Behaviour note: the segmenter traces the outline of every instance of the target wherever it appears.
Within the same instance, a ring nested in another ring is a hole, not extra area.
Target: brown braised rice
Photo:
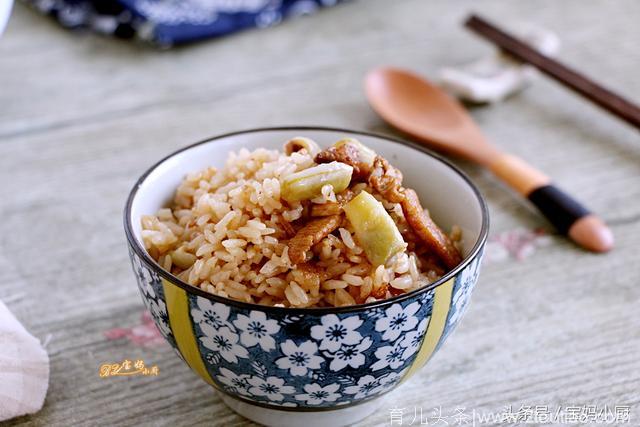
[[[312,247],[305,264],[292,265],[287,244],[292,235],[307,221],[313,206],[334,205],[337,199],[331,185],[324,185],[321,195],[311,200],[287,202],[281,198],[281,182],[284,177],[315,165],[313,154],[304,149],[288,154],[274,150],[258,149],[252,152],[245,149],[230,153],[223,169],[210,168],[188,174],[178,188],[171,206],[141,218],[143,241],[148,252],[163,268],[184,281],[212,294],[245,302],[288,307],[314,307],[351,305],[375,301],[417,289],[438,279],[447,270],[430,251],[424,247],[407,224],[400,204],[388,201],[367,182],[352,183],[349,188],[355,195],[364,189],[383,203],[407,243],[406,249],[395,254],[383,265],[373,267],[368,261],[348,220],[343,220],[341,226]],[[460,231],[454,227],[452,234],[453,240],[460,240]]]

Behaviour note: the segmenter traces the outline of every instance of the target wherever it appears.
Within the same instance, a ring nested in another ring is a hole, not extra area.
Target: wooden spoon
[[[521,159],[502,151],[487,141],[466,110],[455,100],[439,88],[420,77],[407,71],[393,68],[381,68],[371,72],[366,76],[365,86],[367,97],[374,110],[393,126],[434,149],[459,156],[475,162],[489,169],[496,176],[532,202],[557,229],[582,247],[595,252],[605,252],[611,249],[614,243],[613,234],[604,222],[568,195],[552,184],[550,178]]]

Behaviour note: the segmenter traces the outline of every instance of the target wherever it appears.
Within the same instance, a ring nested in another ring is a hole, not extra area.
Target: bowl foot
[[[334,427],[347,426],[355,423],[367,417],[380,408],[384,401],[384,397],[379,397],[370,401],[360,404],[331,410],[298,412],[292,411],[271,409],[247,403],[236,399],[220,392],[220,395],[225,404],[238,414],[255,422],[266,426],[281,427],[325,427],[330,426]]]

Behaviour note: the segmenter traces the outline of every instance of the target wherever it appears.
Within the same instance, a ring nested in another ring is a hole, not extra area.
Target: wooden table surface
[[[361,82],[364,72],[377,65],[394,63],[434,77],[441,66],[463,63],[489,52],[491,48],[461,28],[461,21],[473,7],[497,22],[513,24],[525,18],[556,31],[562,39],[562,59],[640,102],[640,4],[637,0],[503,1],[368,1],[352,2],[263,31],[254,31],[167,51],[88,34],[76,35],[18,4],[0,46],[0,297],[35,336],[46,341],[51,361],[50,389],[41,412],[14,420],[8,425],[247,425],[246,421],[229,410],[205,383],[194,376],[141,318],[143,307],[129,266],[121,216],[126,195],[139,175],[153,162],[177,148],[205,137],[243,128],[292,124],[337,126],[394,134],[366,105]],[[547,171],[557,182],[604,217],[616,235],[617,249],[603,256],[586,253],[551,232],[542,218],[483,171],[463,162],[457,162],[481,188],[491,209],[492,234],[488,255],[468,313],[458,330],[418,376],[389,395],[384,407],[361,426],[390,425],[391,408],[403,408],[406,426],[420,407],[425,416],[437,408],[450,415],[457,409],[496,412],[508,407],[546,406],[551,410],[579,405],[630,407],[632,425],[640,425],[640,140],[638,132],[579,99],[555,83],[542,78],[528,90],[498,105],[474,108],[472,113],[491,140]],[[161,369],[158,377],[98,378],[100,364],[140,359]]]

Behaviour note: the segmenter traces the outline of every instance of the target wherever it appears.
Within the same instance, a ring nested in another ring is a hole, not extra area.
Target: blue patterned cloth
[[[335,5],[339,0],[24,0],[36,9],[52,16],[62,25],[69,28],[85,28],[122,38],[141,38],[162,46],[170,46],[224,35],[247,28],[272,26],[287,18],[312,13],[321,7]]]

